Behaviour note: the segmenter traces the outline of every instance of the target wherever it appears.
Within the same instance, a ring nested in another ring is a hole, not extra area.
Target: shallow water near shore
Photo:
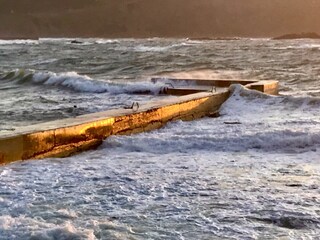
[[[68,110],[75,104],[80,110],[79,114],[103,110],[128,104],[133,101],[147,101],[156,99],[161,85],[154,85],[149,82],[149,76],[166,74],[187,77],[209,78],[275,79],[280,81],[282,96],[268,96],[236,85],[232,87],[232,97],[222,106],[219,118],[205,118],[190,122],[174,122],[159,130],[130,136],[111,136],[98,149],[63,159],[34,160],[15,163],[0,167],[0,239],[317,239],[320,234],[320,166],[319,70],[320,42],[315,40],[285,41],[272,41],[265,39],[243,39],[235,41],[192,41],[184,39],[115,40],[97,39],[80,39],[81,44],[71,44],[70,39],[41,39],[37,41],[0,41],[0,53],[7,58],[0,58],[1,113],[0,117],[1,127],[8,129],[53,119],[71,116]],[[136,95],[136,91],[146,91],[150,94]]]

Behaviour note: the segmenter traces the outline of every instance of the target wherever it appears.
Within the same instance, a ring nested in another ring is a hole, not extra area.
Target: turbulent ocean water
[[[165,97],[158,94],[163,85],[150,83],[150,76],[172,76],[222,79],[273,79],[281,81],[280,96],[270,96],[233,85],[231,98],[222,106],[219,118],[205,118],[190,122],[172,122],[162,129],[136,135],[109,137],[98,149],[63,159],[32,160],[0,166],[0,239],[320,239],[320,40],[308,40],[273,41],[266,39],[253,39],[198,41],[186,39],[121,39],[116,40],[98,39],[80,39],[74,44],[71,39],[41,39],[36,41],[28,40],[0,41],[0,133],[6,133],[25,125],[126,106],[135,101],[142,103]]]

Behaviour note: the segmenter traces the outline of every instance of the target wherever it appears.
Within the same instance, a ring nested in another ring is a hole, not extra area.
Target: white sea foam
[[[68,221],[58,225],[52,223],[46,222],[41,219],[37,219],[24,216],[13,217],[8,215],[0,216],[0,239],[19,239],[42,240],[52,240],[57,239],[62,240],[77,239],[82,239],[91,240],[96,239],[94,235],[93,230],[87,229],[76,228],[72,223]],[[16,233],[13,236],[12,233]]]
[[[66,41],[68,42],[74,40],[74,38],[39,38],[39,41],[42,42],[66,42]]]
[[[15,79],[17,82],[24,81],[24,79],[30,76],[33,83],[54,86],[58,86],[67,88],[75,91],[84,92],[101,93],[108,92],[112,94],[133,93],[147,93],[158,94],[162,87],[162,84],[154,84],[148,81],[142,82],[129,82],[125,84],[117,84],[110,81],[93,79],[88,76],[84,75],[80,75],[75,72],[58,73],[46,72],[36,72],[32,70],[15,70],[11,79]]]
[[[1,230],[4,231],[2,230],[7,230],[11,228],[11,226],[13,226],[15,222],[15,219],[10,216],[2,215],[4,216],[0,216],[0,230],[1,228],[0,232],[1,234]]]
[[[298,49],[296,50],[301,49],[310,49],[319,50],[320,48],[320,44],[312,43],[305,44],[307,43],[300,44],[296,43],[298,44],[284,46],[278,47],[275,49],[284,50],[293,50]]]
[[[183,47],[188,46],[196,44],[192,42],[180,42],[182,43],[169,44],[153,45],[138,45],[133,48],[133,51],[138,52],[165,52],[170,50],[171,49],[179,47]]]
[[[97,39],[96,38],[95,43],[100,44],[109,44],[117,43],[121,42],[117,39]]]
[[[92,240],[96,239],[92,230],[79,230],[74,227],[71,223],[67,222],[65,226],[46,229],[46,230],[35,231],[30,237],[29,239],[32,240],[52,240],[57,239],[62,240],[77,239],[81,239]]]
[[[107,86],[102,82],[97,81],[93,81],[90,77],[84,75],[80,75],[75,72],[70,72],[58,74],[57,73],[45,72],[36,72],[33,76],[32,81],[35,83],[40,83],[46,85],[61,86],[69,88],[77,91],[90,92],[94,92],[99,93],[108,91],[107,90]]]
[[[300,112],[306,112],[306,117],[309,118],[311,113],[312,117],[318,109],[320,105],[320,98],[316,98],[307,96],[303,97],[281,96],[273,96],[262,93],[258,91],[248,89],[238,84],[235,84],[230,87],[232,94],[225,104],[223,104],[221,110],[221,114],[233,115],[231,113],[242,113],[236,115],[240,117],[242,116],[244,117],[250,114],[262,114],[273,115],[275,110],[276,113],[291,114],[294,116]],[[269,114],[267,110],[272,110]],[[301,118],[305,118],[302,114]]]
[[[38,83],[40,82],[46,85],[63,86],[77,91],[84,92],[88,92],[99,93],[108,92],[114,94],[129,93],[150,92],[155,94],[159,92],[162,86],[158,85],[152,84],[148,82],[139,82],[123,84],[115,84],[109,81],[95,80],[87,76],[79,75],[75,72],[69,72],[67,73],[58,74],[54,73],[36,73],[33,78],[34,81]]]
[[[39,41],[37,40],[27,40],[29,39],[23,40],[18,39],[14,40],[1,40],[0,38],[0,45],[30,45],[39,44]]]
[[[259,148],[269,150],[294,151],[292,152],[308,151],[318,149],[320,145],[320,122],[317,116],[318,109],[320,106],[320,99],[308,97],[270,96],[259,92],[246,89],[243,86],[237,85],[232,86],[232,95],[222,107],[220,112],[222,116],[223,121],[234,121],[242,123],[234,128],[242,131],[241,134],[244,144],[248,144],[247,148]]]
[[[134,51],[139,52],[161,52],[166,51],[172,47],[170,46],[151,46],[139,45],[141,46],[136,46],[134,49]]]
[[[214,238],[251,239],[277,238],[308,239],[318,239],[320,226],[319,213],[319,186],[320,176],[319,155],[320,147],[319,98],[273,97],[254,91],[247,90],[238,85],[233,87],[232,95],[222,108],[220,118],[205,118],[189,122],[174,122],[159,130],[130,136],[115,136],[108,138],[100,148],[64,159],[46,159],[39,161],[24,161],[2,166],[0,172],[0,239],[56,239],[156,239],[210,239]],[[73,73],[62,73],[76,68],[106,78],[113,76],[118,77],[119,70],[128,66],[128,61],[134,61],[135,68],[126,76],[134,80],[140,68],[139,74],[147,76],[152,72],[187,72],[186,77],[241,78],[274,78],[298,91],[319,89],[317,79],[319,52],[315,51],[307,58],[313,61],[300,61],[302,51],[285,50],[283,57],[275,47],[288,45],[277,41],[253,43],[241,40],[236,43],[224,41],[206,42],[203,46],[174,48],[164,52],[139,53],[137,59],[133,48],[139,46],[163,46],[181,44],[180,40],[156,40],[149,42],[142,40],[121,40],[115,47],[123,47],[132,59],[123,58],[114,52],[115,46],[98,44],[93,48],[80,45],[76,47],[66,46],[64,41],[53,43],[42,43],[41,47],[21,46],[21,54],[13,55],[10,47],[4,53],[11,57],[3,59],[1,73],[22,66],[34,68],[28,64],[30,60],[59,58],[58,63],[38,66],[49,71],[16,71],[1,80],[3,86],[12,85],[15,89],[1,91],[0,111],[1,123],[11,123],[18,119],[25,119],[31,116],[46,120],[45,115],[77,104],[79,111],[87,110],[101,111],[115,103],[120,104],[138,96],[125,94],[94,94],[96,87],[88,88],[86,84],[99,84],[110,92],[125,92],[123,85]],[[116,70],[100,69],[110,58],[120,62]],[[69,61],[68,65],[60,64],[68,61],[70,53],[80,56],[82,65],[77,61]],[[182,57],[169,62],[162,61],[172,54]],[[193,71],[199,67],[214,70],[205,72]],[[43,75],[37,84],[34,79],[35,74]],[[302,75],[292,76],[290,71],[301,71]],[[143,69],[146,63],[152,67],[151,71]],[[77,91],[94,91],[86,95]],[[73,79],[78,79],[82,83],[77,86]],[[91,67],[97,59],[97,69]],[[65,53],[65,49],[70,47],[74,50]],[[252,70],[252,75],[245,73]],[[129,91],[135,87],[130,85]]]
[[[230,152],[238,152],[247,151],[253,149],[264,152],[275,151],[291,153],[314,151],[320,150],[320,121],[318,117],[318,109],[320,105],[320,99],[317,101],[311,98],[273,97],[256,91],[248,90],[239,84],[231,86],[232,96],[224,103],[220,111],[221,117],[214,119],[205,119],[191,123],[185,122],[171,123],[166,128],[159,130],[156,134],[150,133],[140,137],[129,137],[125,138],[117,137],[113,137],[108,139],[105,144],[110,147],[121,148],[135,152],[147,152],[159,154],[164,154],[172,152],[182,152],[191,153],[198,150],[213,152],[219,151]]]

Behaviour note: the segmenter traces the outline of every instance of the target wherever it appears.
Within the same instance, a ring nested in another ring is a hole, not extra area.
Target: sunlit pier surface
[[[151,101],[143,105],[135,102],[129,107],[90,114],[23,127],[16,129],[9,133],[0,133],[0,163],[3,164],[21,160],[34,159],[39,159],[49,157],[66,157],[88,149],[92,149],[100,145],[104,139],[112,135],[121,134],[133,134],[148,131],[162,127],[169,121],[182,120],[192,120],[207,116],[218,116],[220,106],[227,100],[230,94],[229,88],[231,84],[240,84],[250,89],[274,95],[278,93],[278,81],[240,80],[220,80],[198,79],[179,79],[173,78],[155,77],[150,80],[154,83],[164,83],[160,93],[161,94],[177,95],[177,98],[163,99],[155,101]]]

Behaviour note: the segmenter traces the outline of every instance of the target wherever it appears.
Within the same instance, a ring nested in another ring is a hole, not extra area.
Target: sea
[[[153,84],[150,80],[151,76],[211,79],[279,80],[280,86],[279,96],[272,96],[246,89],[238,84],[230,86],[231,96],[221,107],[219,118],[206,117],[195,121],[181,121],[171,122],[161,129],[129,136],[111,136],[97,149],[66,158],[52,158],[17,162],[0,167],[0,239],[65,240],[98,239],[151,240],[170,239],[174,240],[207,239],[320,239],[320,40],[282,40],[260,39],[197,40],[185,39],[54,39],[44,38],[37,40],[0,40],[0,134],[9,133],[20,127],[58,119],[74,117],[84,114],[129,106],[134,102],[144,103],[168,97],[159,94],[164,83]]]

